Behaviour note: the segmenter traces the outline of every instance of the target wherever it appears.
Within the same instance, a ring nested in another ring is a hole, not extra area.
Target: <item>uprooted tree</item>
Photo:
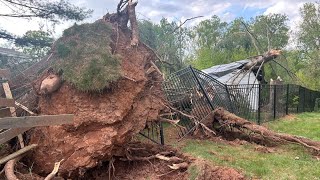
[[[63,36],[54,43],[50,55],[26,71],[26,75],[34,76],[43,71],[33,83],[33,88],[36,93],[25,94],[22,99],[30,101],[36,99],[35,103],[29,105],[29,109],[37,109],[40,114],[75,114],[74,124],[70,125],[35,128],[28,133],[30,137],[29,144],[36,143],[37,147],[29,158],[35,172],[41,175],[46,175],[50,173],[55,163],[62,160],[59,171],[64,177],[77,176],[84,173],[88,169],[96,166],[102,162],[110,160],[114,156],[125,156],[126,145],[139,132],[144,129],[148,121],[157,121],[160,113],[165,109],[161,87],[163,76],[154,63],[156,56],[153,51],[139,41],[138,30],[136,25],[135,8],[137,2],[130,1],[120,2],[117,13],[106,15],[101,19],[91,24],[76,25],[64,31]],[[130,20],[131,30],[126,26]],[[36,108],[30,107],[36,104]]]
[[[64,31],[63,36],[54,43],[51,54],[34,66],[28,69],[23,76],[38,76],[33,83],[34,93],[25,94],[22,99],[36,99],[35,103],[29,103],[29,109],[37,109],[40,114],[75,114],[74,124],[70,125],[43,127],[35,128],[28,132],[30,136],[29,144],[37,143],[37,147],[29,157],[29,161],[33,166],[33,172],[44,176],[50,173],[56,162],[59,162],[61,175],[65,177],[76,177],[85,173],[88,169],[98,166],[101,162],[110,160],[115,156],[126,156],[132,160],[168,159],[164,154],[158,154],[147,157],[131,157],[126,154],[126,146],[138,132],[145,128],[147,121],[157,121],[163,119],[162,115],[168,113],[169,109],[178,113],[185,114],[166,104],[161,88],[163,76],[155,64],[157,57],[152,50],[139,41],[139,36],[135,14],[135,8],[138,2],[120,0],[116,13],[106,15],[101,19],[91,24],[76,25]],[[240,130],[246,129],[260,135],[263,138],[267,137],[271,140],[284,137],[256,125],[252,124],[244,120],[232,120],[233,117],[215,111],[213,118],[218,124],[218,129],[214,125],[210,131],[210,124],[195,122],[212,134],[217,130],[222,130],[233,127]],[[261,65],[262,61],[258,56],[248,69]],[[305,147],[319,147],[315,144],[309,144],[303,141]],[[164,119],[175,125],[178,120]],[[21,80],[16,79],[15,83],[22,82],[24,77],[18,76]],[[7,165],[12,172],[14,163]],[[184,166],[188,166],[179,159],[179,163]],[[302,140],[293,137],[296,143]],[[131,29],[127,27],[129,20]],[[168,161],[176,161],[175,157]],[[36,104],[36,108],[31,106]]]

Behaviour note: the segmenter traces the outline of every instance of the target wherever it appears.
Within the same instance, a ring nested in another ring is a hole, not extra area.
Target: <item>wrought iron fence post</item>
[[[201,90],[204,94],[204,95],[210,106],[213,111],[214,109],[214,107],[211,102],[207,94],[198,78],[195,73],[192,67],[190,65],[190,68],[199,86]]]
[[[162,122],[160,122],[160,144],[163,145],[164,145],[164,135]]]
[[[297,112],[298,114],[301,110],[300,111],[301,107],[300,108],[301,105],[301,101],[302,103],[301,98],[302,100],[301,93],[301,86],[297,86],[299,87],[298,94],[298,103],[297,108]]]
[[[277,94],[276,90],[277,86],[276,88],[277,85],[273,85],[274,91],[273,96],[274,94],[273,101],[273,119],[276,119],[276,101],[277,103],[276,98],[276,92]]]
[[[290,114],[289,113],[289,84],[287,84],[287,88],[286,97],[286,115]]]
[[[303,101],[300,102],[302,102],[301,105],[302,103],[301,112],[303,112],[305,111],[305,107],[304,107],[306,103],[305,104],[306,93],[306,89],[305,88],[301,86],[302,95],[301,96],[301,100],[303,96]]]
[[[261,122],[261,93],[262,87],[261,89],[261,85],[259,82],[258,91],[258,122],[257,122],[260,126]]]
[[[305,96],[306,98],[306,88],[303,87],[303,112],[305,112],[305,107],[306,103],[305,98],[306,100]]]

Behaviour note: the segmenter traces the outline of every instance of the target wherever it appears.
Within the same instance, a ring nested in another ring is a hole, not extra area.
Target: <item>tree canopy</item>
[[[44,19],[51,22],[56,23],[63,21],[70,20],[74,20],[79,21],[89,17],[92,11],[85,8],[81,8],[73,5],[66,0],[53,1],[35,0],[1,0],[1,3],[6,7],[8,11],[4,12],[0,12],[0,17],[19,18],[26,18],[28,19],[33,18],[37,18]],[[31,44],[36,45],[42,44],[47,46],[46,41],[23,38],[17,36],[9,32],[4,29],[0,29],[0,38],[3,39],[14,41],[18,46],[22,46]]]
[[[204,69],[214,65],[223,64],[239,60],[245,59],[249,57],[261,54],[271,49],[280,49],[284,50],[283,56],[279,57],[276,62],[272,61],[266,65],[264,69],[267,80],[271,78],[275,79],[279,76],[289,83],[298,83],[313,89],[320,89],[320,82],[312,80],[320,74],[319,64],[320,54],[320,8],[319,2],[314,3],[305,3],[300,10],[302,21],[298,24],[296,34],[290,31],[288,15],[282,14],[277,14],[259,15],[248,20],[241,17],[237,18],[230,22],[225,22],[215,15],[208,19],[200,21],[196,26],[179,26],[179,22],[171,22],[166,19],[162,19],[158,24],[147,20],[140,21],[139,26],[142,40],[159,54],[161,58],[171,64],[160,64],[164,67],[169,68],[165,73],[168,74],[181,68],[187,65],[191,65],[199,69]],[[172,33],[177,27],[179,30]]]

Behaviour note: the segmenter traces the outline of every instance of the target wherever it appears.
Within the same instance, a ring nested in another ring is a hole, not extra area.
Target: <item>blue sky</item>
[[[239,6],[234,5],[227,9],[226,11],[232,13],[230,14],[234,14],[237,17],[242,17],[246,20],[250,20],[251,18],[256,16],[259,15],[263,14],[267,9],[268,8],[258,8],[248,7],[246,8]],[[231,20],[230,18],[229,20]]]
[[[188,18],[196,16],[205,16],[188,23],[189,26],[194,25],[204,19],[209,18],[213,15],[218,15],[223,20],[229,22],[238,17],[243,17],[248,20],[257,15],[275,13],[284,13],[288,15],[290,19],[289,26],[293,28],[296,26],[300,19],[299,13],[299,9],[303,4],[305,2],[313,2],[315,1],[299,0],[265,0],[263,1],[249,0],[175,0],[139,0],[137,8],[137,14],[139,19],[148,19],[157,22],[163,17],[164,17],[170,20],[180,20],[182,21]],[[68,0],[72,3],[76,5],[89,8],[95,10],[91,18],[84,21],[88,22],[92,22],[100,18],[108,12],[111,13],[115,11],[118,0]],[[35,30],[39,28],[39,24],[45,28],[46,26],[50,26],[50,23],[36,19],[32,21],[10,18],[6,18],[0,17],[0,26],[10,32],[20,35],[24,34],[28,30]],[[66,22],[56,26],[56,36],[59,36],[64,29],[72,25],[75,22]],[[3,12],[11,11],[1,4],[0,11]]]

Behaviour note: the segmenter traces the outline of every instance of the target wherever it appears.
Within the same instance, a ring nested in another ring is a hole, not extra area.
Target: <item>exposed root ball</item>
[[[37,143],[38,147],[31,158],[34,163],[34,172],[44,176],[50,173],[54,164],[64,158],[59,171],[64,177],[78,177],[83,174],[89,169],[97,166],[104,161],[108,161],[114,156],[123,156],[125,151],[125,145],[138,133],[145,127],[147,121],[152,121],[157,120],[160,113],[164,108],[162,103],[163,99],[161,88],[162,79],[162,75],[156,71],[147,74],[147,70],[152,66],[151,62],[157,60],[153,52],[141,43],[132,49],[130,38],[131,32],[127,29],[120,29],[117,24],[113,24],[105,22],[110,24],[112,31],[109,48],[113,49],[121,59],[121,73],[123,77],[109,85],[109,87],[104,89],[99,92],[91,92],[91,93],[80,91],[71,83],[66,80],[58,90],[51,94],[50,103],[42,96],[39,101],[40,114],[75,114],[74,124],[70,125],[44,127],[36,128],[31,134],[31,143]],[[64,74],[69,72],[63,71]]]

